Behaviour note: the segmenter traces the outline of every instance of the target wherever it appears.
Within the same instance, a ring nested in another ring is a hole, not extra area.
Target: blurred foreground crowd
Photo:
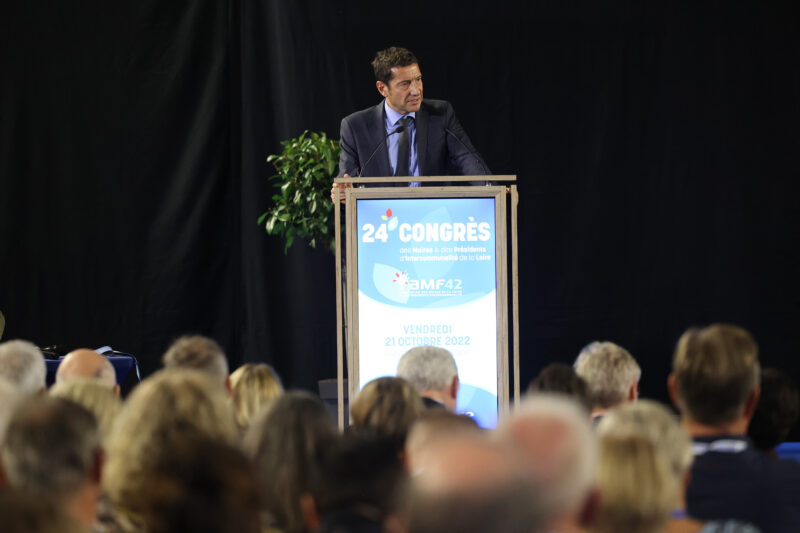
[[[668,406],[638,398],[639,366],[630,352],[611,342],[594,342],[582,350],[573,365],[550,364],[531,383],[524,399],[492,430],[482,429],[468,416],[455,413],[459,388],[458,369],[450,353],[438,347],[415,347],[401,358],[396,377],[382,377],[367,384],[350,405],[350,426],[342,434],[318,397],[299,391],[285,392],[276,373],[265,364],[247,364],[230,373],[224,352],[213,340],[196,335],[177,339],[163,356],[164,368],[141,382],[123,402],[112,365],[104,357],[86,348],[70,352],[59,365],[55,386],[45,389],[45,362],[39,348],[20,340],[0,343],[0,530],[7,532],[182,532],[385,533],[690,532],[787,532],[800,530],[800,463],[775,456],[774,448],[785,439],[798,414],[798,389],[778,370],[760,368],[757,344],[748,332],[736,326],[719,324],[687,331],[677,342],[667,387],[679,417]]]

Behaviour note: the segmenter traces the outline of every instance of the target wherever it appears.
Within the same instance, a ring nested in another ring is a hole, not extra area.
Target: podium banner
[[[403,353],[416,346],[429,345],[442,347],[453,354],[458,368],[460,383],[458,410],[471,416],[483,427],[495,427],[498,414],[498,373],[496,204],[493,197],[356,199],[358,293],[358,343],[361,356],[358,368],[358,389],[377,376],[396,375],[397,364]]]

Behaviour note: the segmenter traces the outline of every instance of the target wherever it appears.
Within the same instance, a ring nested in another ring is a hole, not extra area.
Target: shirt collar
[[[388,124],[390,126],[395,126],[399,120],[407,116],[413,117],[415,120],[415,112],[411,112],[406,115],[403,115],[391,108],[385,100],[384,103],[384,107]]]

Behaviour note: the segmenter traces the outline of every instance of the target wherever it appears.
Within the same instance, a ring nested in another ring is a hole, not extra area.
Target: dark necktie
[[[409,145],[410,135],[409,131],[413,118],[409,116],[406,116],[398,121],[399,125],[405,127],[399,135],[397,157],[397,164],[394,176],[409,176],[410,171],[409,167],[410,163],[410,147]]]

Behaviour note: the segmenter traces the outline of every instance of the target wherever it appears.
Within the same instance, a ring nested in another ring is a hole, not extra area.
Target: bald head
[[[544,496],[552,521],[581,512],[587,498],[591,495],[596,457],[596,445],[589,421],[579,404],[565,397],[541,394],[526,400],[518,411],[498,429],[498,438],[523,455],[528,474],[544,487]]]
[[[478,435],[469,437],[456,438],[458,437],[443,438],[433,443],[422,457],[416,485],[419,489],[432,493],[459,493],[480,492],[493,485],[498,484],[513,477],[516,471],[516,466],[502,449]]]
[[[500,445],[478,436],[437,440],[420,458],[420,468],[414,477],[408,498],[409,533],[466,533],[492,531],[503,533],[534,533],[542,529],[545,521],[538,488],[528,476],[523,475],[516,455]]]
[[[112,364],[103,356],[89,349],[78,349],[66,355],[59,365],[56,376],[56,381],[61,382],[73,378],[91,378],[96,379],[102,384],[111,388],[116,388],[117,386],[115,371]]]

